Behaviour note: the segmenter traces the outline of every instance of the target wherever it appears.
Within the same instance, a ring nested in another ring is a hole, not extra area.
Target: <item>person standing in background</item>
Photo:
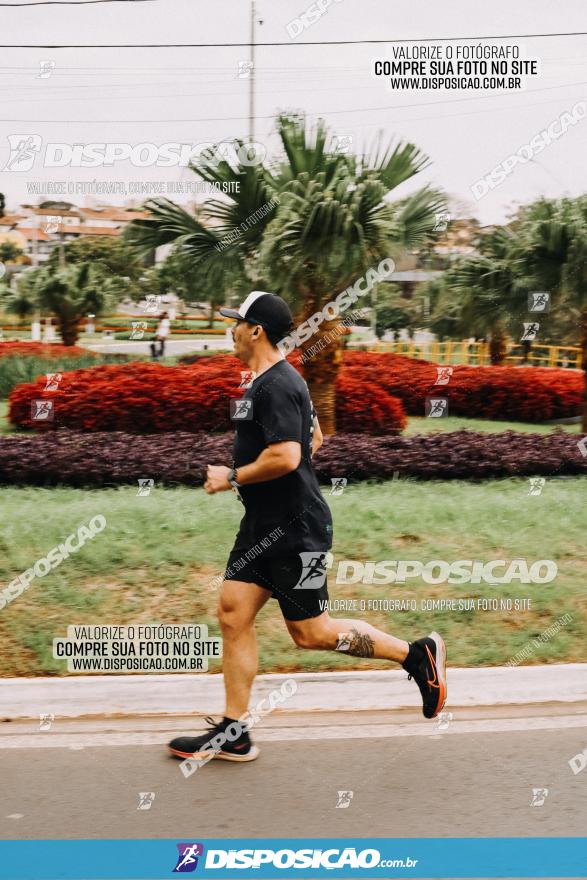
[[[170,321],[167,312],[163,312],[160,316],[156,331],[155,340],[151,344],[151,354],[154,359],[164,356],[165,350],[165,342],[170,333]],[[159,342],[159,351],[157,351],[157,342]]]

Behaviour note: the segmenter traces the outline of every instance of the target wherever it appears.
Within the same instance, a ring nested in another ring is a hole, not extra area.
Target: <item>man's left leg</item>
[[[436,632],[410,643],[383,632],[363,621],[350,619],[332,618],[326,611],[316,616],[300,620],[286,620],[287,629],[298,646],[306,649],[333,650],[350,656],[388,660],[398,662],[417,683],[422,696],[424,716],[428,718],[435,717],[442,709],[446,700],[446,650],[443,639]]]
[[[334,650],[346,653],[351,656],[390,660],[401,664],[406,660],[409,650],[409,643],[387,634],[364,621],[350,619],[332,618],[326,610],[318,616],[302,620],[286,620],[286,624],[293,639],[299,647],[327,650]]]

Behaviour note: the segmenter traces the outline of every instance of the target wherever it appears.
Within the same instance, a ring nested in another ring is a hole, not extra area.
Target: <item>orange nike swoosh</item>
[[[434,673],[434,681],[427,680],[427,684],[432,687],[440,688],[440,684],[438,681],[438,677],[436,665],[435,660],[429,649],[426,644],[426,650],[428,654],[430,662],[432,666]]]

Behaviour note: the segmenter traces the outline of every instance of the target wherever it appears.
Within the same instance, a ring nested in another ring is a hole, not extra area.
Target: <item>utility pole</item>
[[[249,98],[249,136],[250,142],[254,142],[254,132],[255,96],[254,92],[255,80],[255,0],[251,0],[250,36],[250,58],[251,64]]]

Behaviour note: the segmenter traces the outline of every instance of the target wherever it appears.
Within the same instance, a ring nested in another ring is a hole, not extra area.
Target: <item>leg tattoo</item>
[[[352,628],[349,633],[339,633],[337,644],[335,650],[347,653],[350,655],[369,658],[374,656],[374,641],[371,636],[365,633],[360,633],[356,628]]]

